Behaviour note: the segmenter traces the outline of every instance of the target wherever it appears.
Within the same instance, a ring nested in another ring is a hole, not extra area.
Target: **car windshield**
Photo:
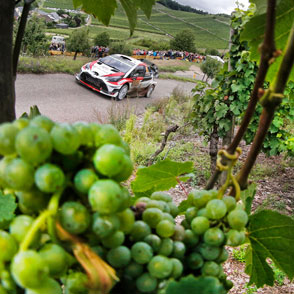
[[[126,73],[127,72],[134,66],[134,63],[130,60],[126,58],[119,56],[108,56],[101,58],[99,61],[122,72]]]

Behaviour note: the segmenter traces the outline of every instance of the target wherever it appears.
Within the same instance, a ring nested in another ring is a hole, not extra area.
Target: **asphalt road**
[[[194,83],[186,83],[173,80],[163,80],[157,79],[157,85],[151,97],[152,98],[132,98],[121,101],[113,101],[108,97],[97,93],[82,86],[75,82],[74,76],[66,74],[46,74],[42,75],[30,74],[18,74],[16,82],[16,114],[18,118],[24,112],[28,112],[31,105],[37,105],[41,113],[59,122],[65,122],[84,121],[91,122],[106,119],[111,109],[116,109],[116,111],[124,111],[132,109],[135,113],[142,113],[147,105],[167,97],[172,93],[173,89],[177,87],[187,93],[190,93],[194,86]]]

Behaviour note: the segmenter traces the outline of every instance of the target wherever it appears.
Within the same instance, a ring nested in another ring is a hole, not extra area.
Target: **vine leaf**
[[[245,210],[248,215],[251,213],[251,209],[253,200],[256,193],[256,184],[252,183],[254,184],[249,185],[249,187],[245,190],[241,191],[241,199],[243,202],[245,206]]]
[[[251,0],[250,2],[255,4],[257,8],[260,7],[260,9],[256,9],[257,13],[250,20],[245,26],[244,30],[241,35],[241,40],[248,40],[249,42],[251,54],[251,58],[256,61],[259,61],[259,57],[260,57],[258,48],[263,40],[265,30],[266,18],[266,10],[261,0]],[[293,25],[294,13],[294,0],[281,0],[277,2],[276,17],[275,34],[275,38],[276,48],[281,50],[285,49],[290,32]],[[281,63],[282,57],[279,57],[270,67],[266,79],[271,82],[274,78],[279,68]],[[291,74],[289,79],[294,80],[294,70],[292,70]]]
[[[294,269],[293,265],[294,253],[294,220],[289,217],[270,210],[264,210],[250,216],[249,229],[248,227],[249,238],[251,245],[247,253],[246,260],[246,267],[245,272],[250,275],[249,285],[254,283],[257,287],[261,287],[265,284],[272,286],[274,283],[274,274],[266,259],[270,258],[280,269],[286,273],[290,280],[294,277]]]
[[[185,162],[183,163],[171,161],[168,159],[159,162],[155,164],[148,167],[144,168],[138,170],[136,178],[132,183],[132,189],[134,193],[138,192],[142,192],[151,190],[156,191],[164,191],[176,186],[178,183],[178,177],[181,175],[186,174],[191,172],[193,167],[193,162]]]
[[[100,21],[105,25],[109,25],[110,20],[115,11],[117,7],[117,0],[73,0],[74,7],[76,8],[81,6],[81,9],[87,13],[92,14]],[[137,23],[137,12],[139,8],[143,11],[148,18],[150,18],[152,7],[155,3],[155,0],[119,0],[124,9],[126,14],[128,18],[130,30],[132,34]]]
[[[179,281],[173,281],[169,283],[167,287],[166,294],[172,294],[193,293],[201,294],[218,293],[226,293],[223,287],[218,280],[214,277],[199,277],[197,278],[191,275],[188,276],[183,278]]]
[[[14,213],[17,207],[17,205],[15,201],[15,197],[11,194],[8,194],[4,195],[0,190],[0,229],[3,229],[7,227],[7,226],[10,222],[15,216],[15,214]]]

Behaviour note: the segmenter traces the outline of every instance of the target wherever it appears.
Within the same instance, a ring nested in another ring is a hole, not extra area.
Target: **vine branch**
[[[274,56],[276,50],[274,38],[275,20],[275,16],[276,0],[268,0],[267,13],[265,32],[264,40],[260,48],[261,54],[260,63],[259,67],[252,92],[250,98],[248,106],[240,126],[233,140],[227,150],[228,153],[233,154],[241,141],[247,129],[251,119],[254,113],[257,103],[259,99],[259,92],[263,87],[266,75],[270,65],[270,61]],[[213,188],[219,177],[222,172],[217,168],[210,178],[205,188],[208,190]],[[224,165],[228,164],[227,158],[223,157],[222,160],[222,164]]]

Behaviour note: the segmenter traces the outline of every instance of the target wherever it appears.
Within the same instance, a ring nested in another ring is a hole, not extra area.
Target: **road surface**
[[[187,93],[191,93],[191,89],[195,86],[193,83],[188,83],[172,80],[163,80],[157,79],[157,85],[151,97],[152,98],[132,98],[121,101],[112,101],[109,97],[99,94],[76,83],[73,75],[63,74],[18,74],[16,82],[16,114],[18,118],[24,112],[28,112],[31,105],[37,105],[41,113],[59,122],[72,122],[77,121],[96,122],[102,119],[107,119],[110,109],[115,107],[119,111],[124,111],[132,109],[136,113],[142,113],[147,105],[169,96],[172,93],[173,89],[177,87]]]

